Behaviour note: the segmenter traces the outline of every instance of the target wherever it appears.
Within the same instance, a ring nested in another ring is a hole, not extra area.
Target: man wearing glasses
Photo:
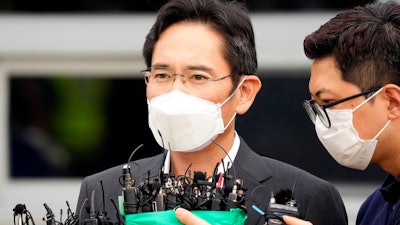
[[[400,117],[400,4],[393,2],[386,3],[372,3],[363,7],[357,7],[340,13],[322,26],[316,31],[307,36],[304,41],[304,48],[306,56],[313,60],[309,85],[309,89],[312,100],[306,100],[303,104],[311,120],[315,125],[317,136],[326,149],[339,164],[353,169],[364,170],[371,164],[377,164],[388,174],[382,186],[368,197],[361,207],[357,217],[356,224],[365,225],[391,225],[400,224]],[[301,222],[286,218],[287,224],[310,224],[306,222]]]
[[[132,166],[130,173],[123,176],[125,181],[132,177],[135,182],[125,182],[124,193],[134,195],[124,207],[135,214],[150,212],[171,210],[178,206],[185,209],[222,211],[229,207],[241,207],[245,212],[246,224],[256,225],[264,224],[267,219],[281,220],[281,215],[267,213],[268,205],[280,191],[291,192],[290,196],[282,194],[280,200],[298,207],[299,216],[320,225],[347,225],[347,215],[341,198],[336,188],[330,183],[291,165],[270,158],[258,156],[245,142],[235,130],[235,116],[246,113],[251,106],[261,86],[260,79],[256,76],[257,62],[253,29],[247,9],[239,2],[213,0],[171,0],[160,9],[155,23],[146,37],[143,49],[143,53],[147,69],[142,71],[145,78],[149,117],[147,121],[155,139],[162,149],[162,154],[128,163]],[[103,181],[105,200],[113,199],[116,203],[124,188],[118,183],[125,166],[121,165],[85,178],[82,184],[77,209],[83,222],[98,219],[95,212],[104,209],[113,224],[117,224],[121,218],[111,204],[93,200],[91,194],[100,189],[99,181]],[[186,223],[191,223],[183,218],[182,210],[178,209],[175,214]],[[146,224],[163,224],[165,217]],[[161,193],[156,189],[147,190],[158,185],[165,185]],[[142,182],[148,182],[148,186],[137,188]],[[91,203],[88,211],[85,202]],[[213,191],[201,189],[205,186]],[[141,198],[136,198],[138,190]]]

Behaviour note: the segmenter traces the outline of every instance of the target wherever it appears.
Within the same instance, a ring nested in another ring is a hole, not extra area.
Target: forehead
[[[315,59],[311,67],[311,74],[309,84],[309,90],[312,96],[318,97],[324,93],[332,93],[338,96],[347,96],[355,93],[360,90],[358,87],[351,83],[343,80],[342,78],[340,69],[337,67],[335,59],[330,56],[321,58]]]
[[[211,68],[221,67],[227,66],[227,62],[224,57],[223,53],[224,45],[224,40],[222,36],[212,28],[202,23],[187,22],[183,22],[172,25],[162,32],[154,47],[152,62],[152,65],[158,64],[162,64],[172,68],[181,68],[185,66],[191,66],[200,65]]]

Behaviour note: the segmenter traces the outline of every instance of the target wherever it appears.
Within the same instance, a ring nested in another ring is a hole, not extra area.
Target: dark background
[[[66,139],[57,133],[53,121],[60,109],[60,104],[71,104],[57,98],[59,92],[52,83],[50,79],[62,79],[58,83],[58,88],[77,92],[77,86],[70,86],[73,80],[86,84],[104,82],[108,84],[99,109],[102,116],[98,122],[105,125],[97,146],[88,149],[74,149],[65,145],[70,155],[70,160],[65,167],[59,167],[49,164],[32,144],[20,137],[21,132],[11,132],[10,140],[11,160],[11,174],[13,178],[58,176],[65,177],[82,177],[122,163],[126,163],[132,151],[139,145],[144,145],[132,158],[137,159],[160,153],[161,149],[156,143],[147,124],[147,107],[145,93],[145,85],[143,79],[131,78],[102,78],[93,77],[55,78],[36,76],[23,77],[19,75],[10,78],[10,101],[11,105],[9,131],[40,124],[44,133],[56,143],[63,145]],[[257,97],[253,106],[245,115],[237,116],[237,131],[255,151],[262,155],[274,158],[297,166],[326,179],[336,181],[382,181],[384,174],[378,167],[373,166],[364,171],[353,170],[338,165],[321,145],[315,133],[313,125],[301,105],[302,101],[309,98],[308,89],[308,71],[291,72],[269,71],[270,77],[262,77],[263,87]],[[83,98],[88,94],[83,91],[74,97]],[[90,89],[86,86],[82,85],[83,90]],[[83,118],[82,124],[88,122]],[[88,130],[87,135],[92,134]],[[82,152],[76,155],[78,150]]]

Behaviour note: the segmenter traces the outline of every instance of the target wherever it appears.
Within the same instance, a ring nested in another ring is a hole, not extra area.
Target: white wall
[[[5,59],[28,59],[43,58],[47,59],[62,58],[119,58],[134,57],[141,62],[141,51],[145,36],[155,19],[155,15],[141,14],[118,16],[120,15],[47,15],[43,16],[26,14],[2,14],[0,18],[0,58]],[[252,14],[259,60],[260,68],[274,69],[278,68],[293,69],[306,67],[309,62],[304,56],[302,45],[304,37],[317,28],[336,13],[286,13]]]
[[[145,67],[141,57],[141,50],[145,36],[155,19],[155,15],[92,15],[88,16],[76,15],[19,15],[0,15],[0,168],[0,224],[13,224],[12,210],[18,202],[25,204],[34,217],[36,224],[45,224],[42,219],[46,212],[42,203],[47,203],[58,217],[59,210],[63,209],[65,219],[66,205],[67,200],[75,212],[76,200],[79,190],[80,179],[35,179],[13,180],[9,178],[7,131],[7,109],[8,89],[7,84],[9,74],[15,72],[22,74],[34,74],[38,72],[49,75],[58,72],[76,73],[80,75],[90,74],[105,75],[109,72],[123,76],[132,72],[137,72]],[[316,29],[336,13],[328,13],[252,14],[253,19],[260,69],[270,70],[283,69],[307,69],[310,63],[303,54],[302,44],[305,35]],[[352,192],[354,185],[338,184],[349,209],[350,224],[354,224],[355,214],[360,203],[372,187],[363,185],[365,191],[359,191]],[[356,189],[360,190],[360,186],[355,185]]]

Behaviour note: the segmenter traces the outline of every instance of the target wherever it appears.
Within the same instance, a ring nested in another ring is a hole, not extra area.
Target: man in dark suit
[[[130,188],[147,182],[152,188],[156,185],[174,185],[175,190],[181,187],[176,185],[182,176],[188,186],[196,184],[196,180],[203,180],[211,188],[218,189],[217,193],[230,196],[215,205],[226,205],[221,208],[237,207],[246,212],[246,224],[264,224],[267,216],[272,216],[267,213],[268,203],[279,193],[285,193],[287,198],[283,204],[290,202],[299,209],[299,217],[317,224],[347,224],[347,216],[341,197],[333,185],[300,169],[276,160],[260,156],[251,150],[235,130],[235,116],[246,113],[251,106],[261,86],[260,79],[256,76],[257,62],[253,29],[246,7],[239,3],[214,0],[172,0],[164,5],[160,10],[156,21],[146,38],[143,53],[148,69],[143,71],[147,87],[146,92],[148,101],[149,125],[158,144],[165,150],[163,154],[129,163],[131,174],[125,173],[123,177],[125,181],[131,176],[135,182],[121,182],[124,164],[87,177],[82,182],[77,208],[80,219],[108,217],[113,224],[122,219],[115,206],[107,203],[110,198],[115,203],[123,191],[123,185]],[[178,205],[187,209],[215,209],[214,201],[198,206],[188,200],[186,193],[175,192],[169,196],[175,197],[174,202],[167,198],[166,209],[171,209]],[[105,202],[93,200],[96,190],[103,188]],[[142,207],[135,204],[128,205],[136,210]],[[154,211],[154,208],[148,207],[147,211]],[[212,197],[217,192],[208,192]],[[214,196],[213,200],[221,200]],[[245,191],[243,196],[240,191]]]

